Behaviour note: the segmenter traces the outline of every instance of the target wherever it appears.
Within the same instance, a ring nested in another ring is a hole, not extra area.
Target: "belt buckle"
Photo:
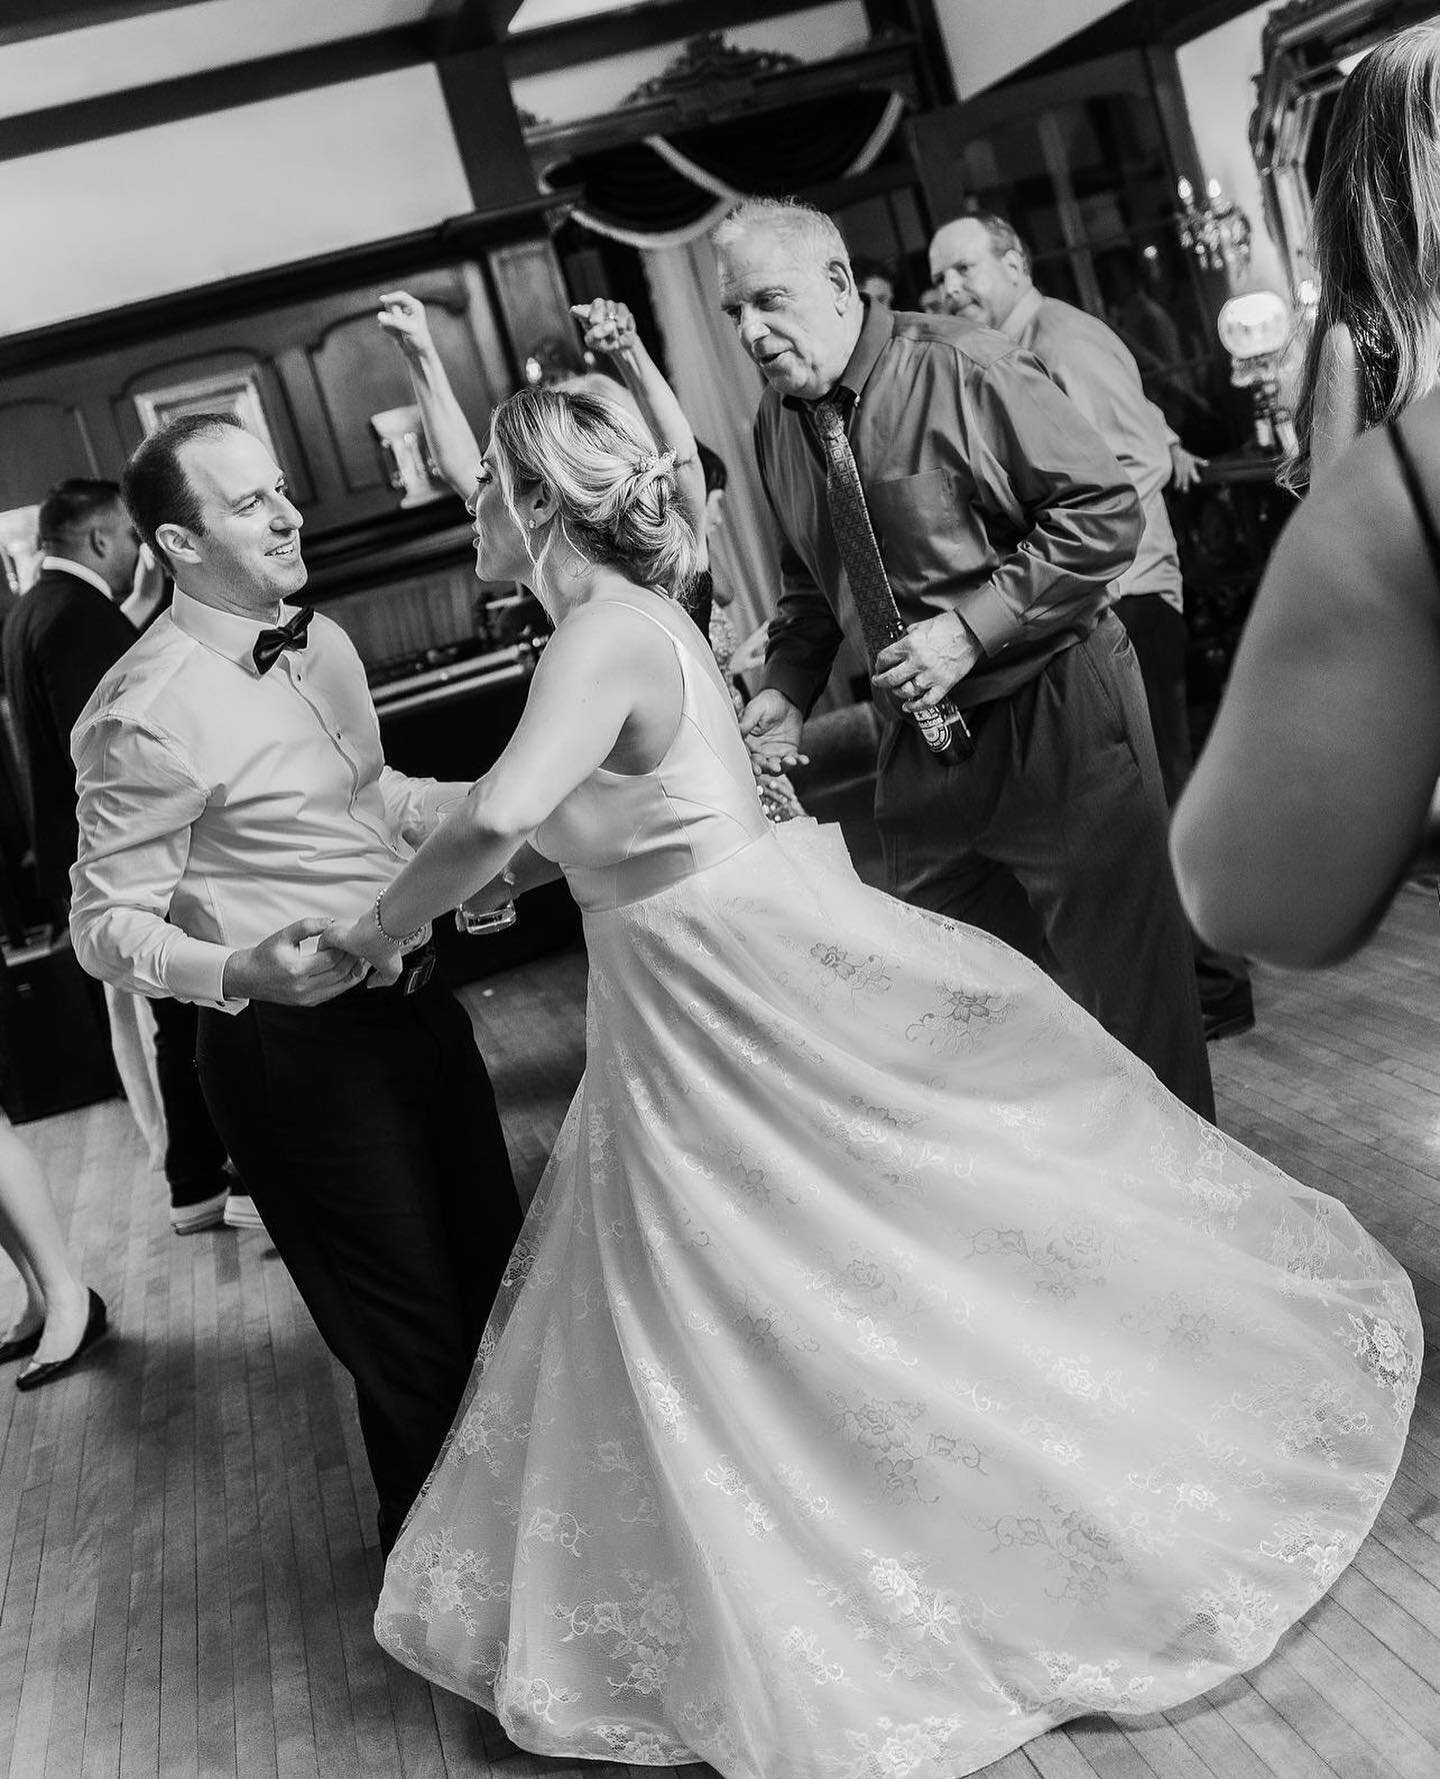
[[[433,949],[427,951],[414,968],[405,973],[402,985],[402,994],[408,996],[423,988],[430,978],[435,965],[435,955]]]

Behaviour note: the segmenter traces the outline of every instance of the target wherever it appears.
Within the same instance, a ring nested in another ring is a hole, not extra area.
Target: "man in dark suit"
[[[70,876],[78,845],[75,772],[70,752],[70,731],[100,680],[136,640],[136,630],[119,608],[132,589],[139,555],[139,538],[113,481],[75,477],[51,488],[39,510],[40,573],[5,622],[3,641],[4,682],[23,756],[30,828],[39,888],[62,924],[69,914]],[[166,1128],[165,1171],[170,1191],[172,1228],[183,1235],[219,1224],[226,1213],[229,1181],[225,1151],[203,1102],[195,1067],[196,1009],[174,1000],[154,1000],[156,1075]],[[119,1012],[112,997],[112,1027]]]

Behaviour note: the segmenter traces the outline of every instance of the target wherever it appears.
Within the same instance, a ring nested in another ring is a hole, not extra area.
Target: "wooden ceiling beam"
[[[6,0],[0,15],[0,46],[61,34],[88,27],[116,23],[128,18],[193,4],[196,0]]]
[[[433,52],[437,57],[493,47],[505,41],[509,25],[520,6],[522,0],[432,0],[429,22]]]
[[[658,3],[634,5],[517,34],[504,40],[505,64],[512,80],[551,72],[614,55],[681,41],[705,32],[728,31],[759,21],[777,18],[813,7],[816,0],[662,0]]]
[[[432,58],[424,25],[401,28],[211,70],[0,120],[0,162],[173,122],[424,63]]]

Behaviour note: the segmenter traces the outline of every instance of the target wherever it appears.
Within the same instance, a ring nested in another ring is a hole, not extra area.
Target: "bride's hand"
[[[373,907],[350,924],[335,922],[324,933],[324,942],[333,948],[355,956],[370,965],[369,987],[387,986],[398,979],[402,965],[402,952],[380,929]]]

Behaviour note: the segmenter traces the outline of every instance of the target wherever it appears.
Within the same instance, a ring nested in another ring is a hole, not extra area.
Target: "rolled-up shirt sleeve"
[[[453,808],[465,800],[473,787],[472,781],[440,781],[410,777],[386,765],[379,774],[378,787],[382,800],[400,835],[412,846],[418,847],[445,819]]]
[[[1097,605],[1106,599],[1108,587],[1133,562],[1144,525],[1134,484],[1094,428],[1035,361],[1014,352],[995,362],[972,388],[968,466],[980,504],[1007,515],[1019,509],[1025,529],[1017,545],[985,583],[960,595],[955,608],[991,657],[1024,636],[1036,637],[1072,622],[1077,598],[1090,589]]]
[[[79,851],[72,873],[71,933],[77,957],[90,975],[151,998],[169,997],[236,1013],[247,1003],[223,996],[224,969],[235,948],[189,936],[167,917],[188,859],[191,827],[207,807],[208,791],[170,738],[112,712],[79,727],[71,740],[77,771]]]

